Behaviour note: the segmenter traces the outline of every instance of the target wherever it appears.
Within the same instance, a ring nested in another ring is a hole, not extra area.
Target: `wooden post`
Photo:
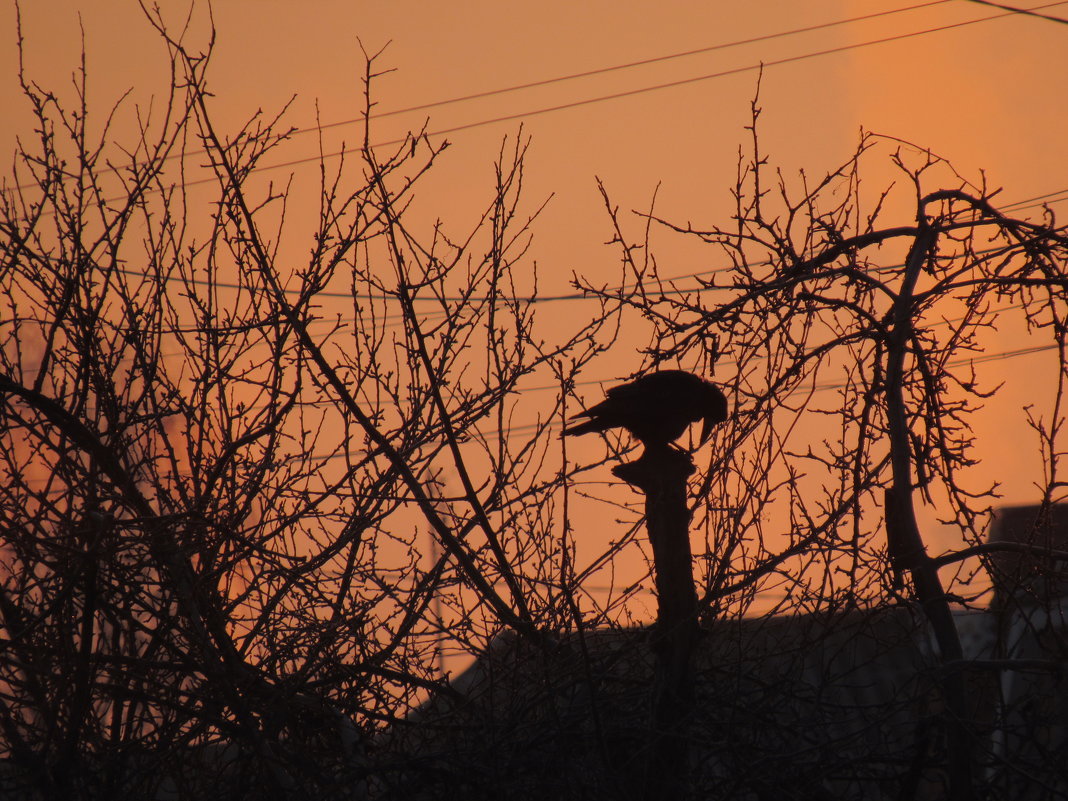
[[[673,801],[685,797],[688,786],[688,736],[686,722],[694,697],[692,655],[697,629],[697,597],[693,579],[692,556],[689,537],[690,511],[687,502],[687,478],[695,471],[690,455],[667,445],[647,446],[640,460],[613,468],[615,475],[640,489],[646,496],[646,522],[654,557],[654,573],[658,602],[658,616],[652,639],[655,663],[651,716],[651,738],[643,792],[645,801]]]

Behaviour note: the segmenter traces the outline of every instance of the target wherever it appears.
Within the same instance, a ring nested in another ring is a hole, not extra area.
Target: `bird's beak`
[[[703,425],[700,440],[700,444],[703,445],[711,435],[712,429],[716,422],[712,416],[706,416],[703,420]]]
[[[703,418],[703,426],[699,444],[703,445],[711,435],[713,428],[720,423],[730,419],[731,415],[725,399],[720,396],[716,403],[713,403]]]
[[[711,396],[705,410],[706,412],[703,418],[703,426],[699,444],[703,445],[711,435],[713,427],[731,418],[731,413],[725,396],[717,390]]]

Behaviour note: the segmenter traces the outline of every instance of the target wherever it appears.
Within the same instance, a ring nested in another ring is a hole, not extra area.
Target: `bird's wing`
[[[649,380],[649,375],[638,377],[633,381],[611,387],[606,392],[606,400],[617,401],[629,401],[636,398],[640,398],[648,394],[653,385]]]
[[[626,408],[640,414],[658,413],[677,398],[684,397],[683,388],[674,375],[665,372],[649,373],[640,377],[629,383],[610,388],[606,394],[609,401],[624,404]]]

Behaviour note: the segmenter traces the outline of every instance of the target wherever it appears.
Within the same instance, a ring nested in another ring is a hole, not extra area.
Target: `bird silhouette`
[[[610,388],[606,394],[606,399],[575,416],[591,419],[567,428],[561,433],[565,436],[599,432],[618,427],[624,428],[646,446],[667,445],[679,437],[693,421],[704,420],[700,441],[704,443],[710,435],[712,427],[728,418],[727,399],[715,385],[697,376],[681,370],[664,370],[642,376],[631,382]]]

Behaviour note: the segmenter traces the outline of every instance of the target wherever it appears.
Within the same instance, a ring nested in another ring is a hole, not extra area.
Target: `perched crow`
[[[575,416],[591,419],[564,429],[563,435],[579,435],[621,426],[646,445],[668,444],[680,436],[690,424],[699,420],[704,421],[700,442],[706,442],[713,426],[728,418],[727,399],[716,386],[692,374],[677,370],[665,370],[642,376],[632,382],[608,389],[606,400]]]

